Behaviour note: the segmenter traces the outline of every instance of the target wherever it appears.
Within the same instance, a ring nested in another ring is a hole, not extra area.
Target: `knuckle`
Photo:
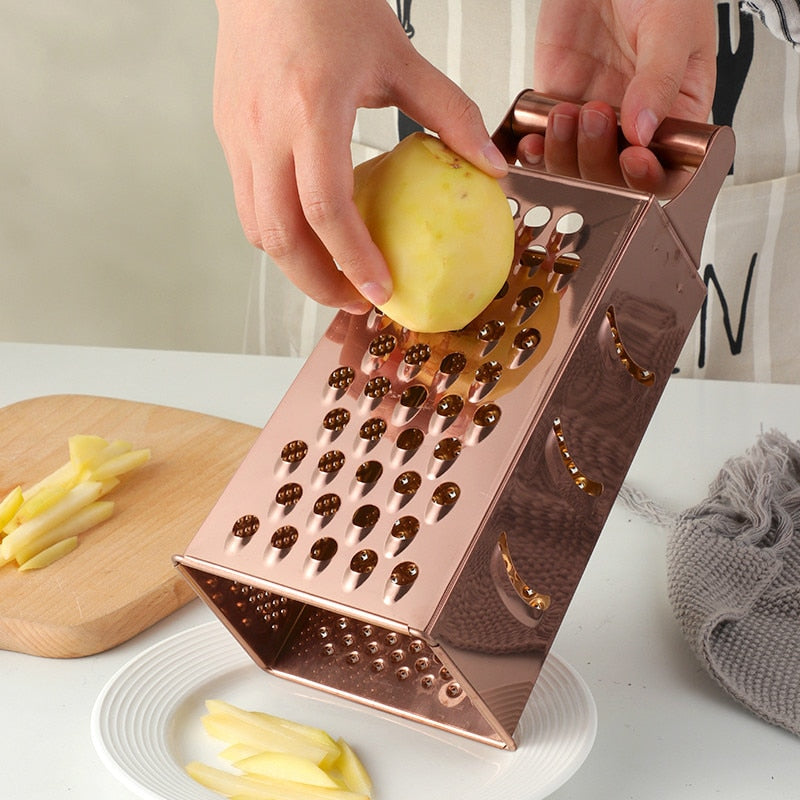
[[[257,245],[276,261],[280,261],[289,257],[294,249],[294,238],[285,226],[273,223],[261,228],[258,232],[258,241]]]
[[[460,126],[473,126],[477,124],[482,124],[482,116],[476,104],[465,95],[459,91],[451,94],[447,104],[446,111],[447,116]]]
[[[313,191],[303,195],[302,202],[304,214],[310,226],[315,229],[323,229],[332,226],[341,218],[343,207],[341,199],[323,191]]]

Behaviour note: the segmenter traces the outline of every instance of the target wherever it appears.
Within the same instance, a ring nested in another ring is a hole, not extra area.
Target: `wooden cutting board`
[[[19,572],[13,564],[0,567],[0,648],[51,657],[77,657],[104,651],[130,638],[188,602],[195,595],[171,563],[173,554],[182,552],[207,515],[260,432],[258,428],[194,412],[118,399],[75,395],[56,395],[27,400],[0,409],[0,499],[18,483],[24,488],[36,482],[68,460],[67,437],[79,433],[126,439],[153,452],[150,462],[124,478],[108,497],[116,502],[113,516],[108,520],[80,536],[77,549],[44,569]]]

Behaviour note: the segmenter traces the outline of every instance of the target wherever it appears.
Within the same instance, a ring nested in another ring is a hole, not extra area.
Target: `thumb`
[[[397,106],[422,126],[438,134],[446,145],[478,168],[494,177],[501,177],[507,173],[508,165],[504,157],[489,136],[479,108],[456,84],[417,53],[402,76],[402,83],[396,87],[395,96]]]
[[[715,27],[704,24],[706,18],[681,20],[683,27],[668,37],[663,34],[668,29],[655,11],[637,33],[637,57],[635,73],[626,90],[620,108],[620,121],[625,138],[632,144],[648,146],[656,129],[667,116],[697,121],[706,121],[713,96],[716,52]]]

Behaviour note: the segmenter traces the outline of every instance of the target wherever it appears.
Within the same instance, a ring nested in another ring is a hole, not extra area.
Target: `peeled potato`
[[[380,308],[388,317],[415,332],[437,332],[457,330],[465,326],[485,308],[503,286],[512,263],[515,234],[513,217],[506,197],[498,181],[464,160],[438,139],[425,133],[415,133],[402,140],[393,150],[355,167],[354,200],[368,229],[387,262],[394,284],[393,296]]]

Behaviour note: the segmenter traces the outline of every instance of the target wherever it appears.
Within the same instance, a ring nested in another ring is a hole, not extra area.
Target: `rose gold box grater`
[[[708,214],[734,155],[730,129],[668,121],[657,134],[661,157],[692,172],[686,186],[663,206],[651,195],[512,167],[503,184],[517,219],[517,248],[506,285],[485,311],[462,331],[440,334],[414,334],[377,312],[359,317],[340,312],[312,354],[177,566],[260,667],[274,674],[496,746],[513,749],[516,726],[603,525],[706,292],[696,270]],[[552,100],[525,91],[494,137],[511,162],[517,138],[525,132],[543,129]]]

